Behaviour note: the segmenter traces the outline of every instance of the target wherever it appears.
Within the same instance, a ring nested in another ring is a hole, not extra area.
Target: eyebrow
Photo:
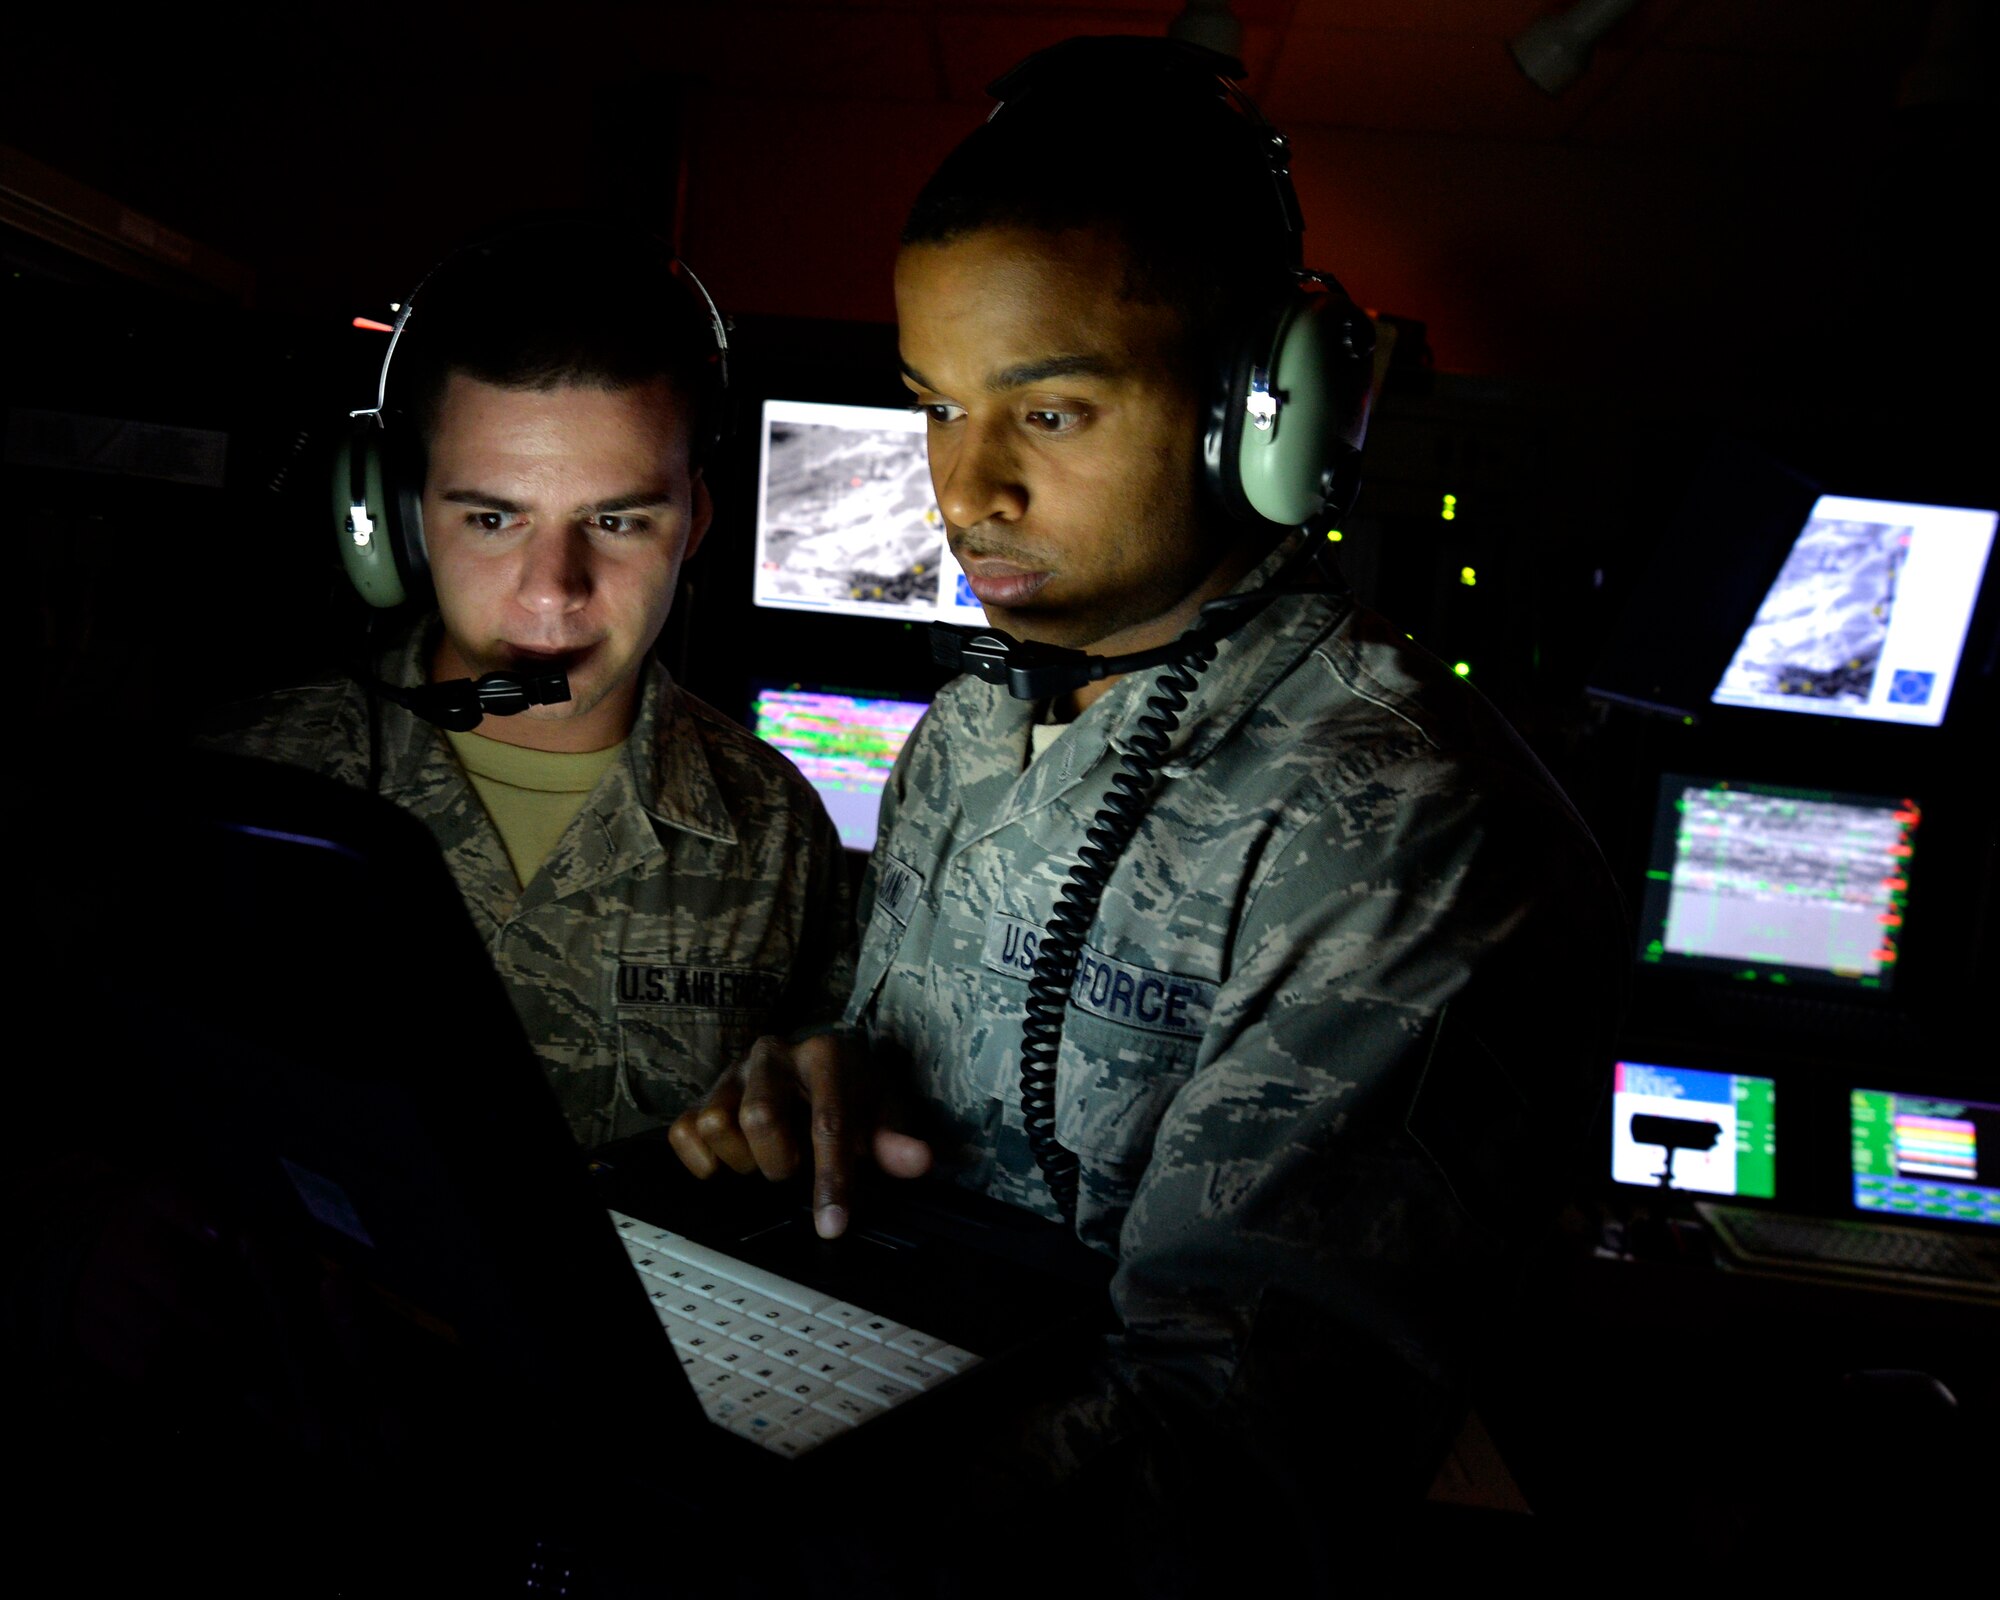
[[[985,380],[984,387],[989,393],[1000,393],[1046,381],[1053,378],[1076,377],[1110,378],[1118,376],[1124,370],[1120,365],[1101,355],[1069,354],[1018,364],[995,372]],[[943,391],[905,361],[901,369],[905,377],[921,388],[936,392]]]
[[[581,515],[616,514],[633,510],[675,504],[675,498],[671,490],[663,487],[654,487],[628,493],[576,508]],[[470,506],[516,515],[526,514],[530,508],[507,497],[472,488],[446,490],[439,498],[446,503]]]

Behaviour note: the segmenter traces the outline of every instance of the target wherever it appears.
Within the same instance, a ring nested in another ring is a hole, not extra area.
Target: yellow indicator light
[[[1457,501],[1456,495],[1444,494],[1441,515],[1443,520],[1455,520]]]
[[[1328,541],[1333,542],[1342,542],[1344,536],[1342,531],[1338,529],[1333,529],[1328,531],[1327,536]]]
[[[1469,565],[1461,568],[1458,581],[1464,586],[1471,587],[1476,586],[1477,578],[1475,569]]]
[[[1455,674],[1463,678],[1469,676],[1471,669],[1469,663],[1464,661],[1454,663],[1453,670]]]

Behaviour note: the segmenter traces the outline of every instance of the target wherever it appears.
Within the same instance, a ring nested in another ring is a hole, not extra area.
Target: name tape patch
[[[883,869],[876,891],[876,904],[901,926],[907,926],[911,910],[923,894],[926,881],[924,873],[893,855],[885,855]]]
[[[617,1003],[622,1006],[715,1010],[768,1010],[778,1006],[784,985],[776,974],[750,969],[733,969],[621,962],[617,978]]]
[[[1206,1030],[1216,1001],[1218,985],[1110,958],[1086,946],[1080,956],[1069,999],[1073,1007],[1117,1024],[1175,1036],[1197,1037]],[[1032,974],[1043,930],[1035,923],[1001,913],[989,917],[982,962],[988,969],[1005,976],[1025,979]]]

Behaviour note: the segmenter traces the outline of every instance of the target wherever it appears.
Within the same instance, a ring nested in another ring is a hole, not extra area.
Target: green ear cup
[[[1372,326],[1339,294],[1317,294],[1302,298],[1286,314],[1277,331],[1267,376],[1272,405],[1262,408],[1268,427],[1245,421],[1238,451],[1239,480],[1244,498],[1259,515],[1274,523],[1297,526],[1320,512],[1328,496],[1334,471],[1359,448],[1365,424],[1371,372]]]
[[[344,439],[337,448],[332,476],[334,522],[343,565],[356,591],[372,607],[387,608],[402,604],[408,594],[393,550],[397,531],[384,490],[382,457],[371,434]],[[360,452],[359,468],[360,504],[356,505],[356,451]]]

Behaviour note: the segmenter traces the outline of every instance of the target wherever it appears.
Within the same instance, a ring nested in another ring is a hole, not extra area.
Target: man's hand
[[[772,1181],[789,1178],[800,1165],[799,1124],[806,1124],[811,1148],[815,1226],[821,1238],[835,1238],[847,1227],[850,1177],[864,1149],[884,1172],[897,1177],[919,1177],[930,1169],[933,1157],[926,1142],[892,1128],[890,1110],[863,1043],[846,1035],[824,1034],[790,1045],[772,1036],[759,1039],[745,1059],[723,1075],[701,1108],[678,1116],[668,1133],[674,1149],[691,1172],[706,1180],[723,1164],[742,1175],[759,1172]]]

